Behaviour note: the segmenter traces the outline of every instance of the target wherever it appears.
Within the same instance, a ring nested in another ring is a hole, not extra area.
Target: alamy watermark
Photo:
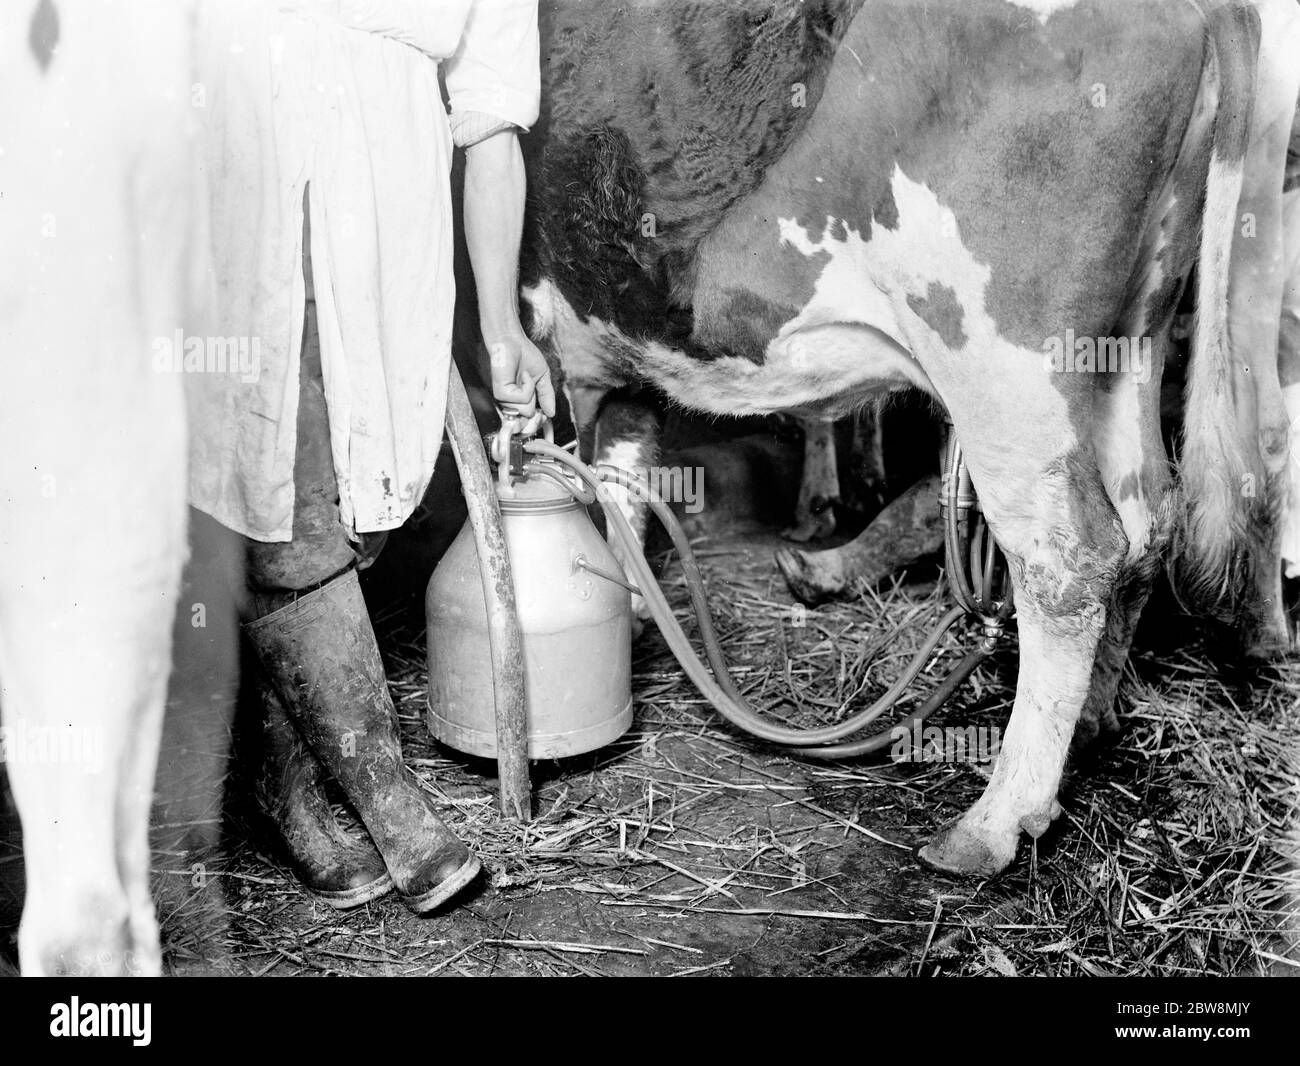
[[[11,764],[42,765],[71,765],[80,767],[85,773],[99,773],[103,767],[104,755],[102,730],[98,728],[32,724],[23,718],[18,718],[16,722],[0,725],[0,762]]]
[[[51,1004],[49,1032],[52,1038],[129,1038],[134,1046],[149,1046],[151,1042],[151,1003],[82,1001],[75,995],[66,1000]]]
[[[169,336],[154,338],[152,364],[154,371],[161,373],[196,373],[237,375],[242,383],[253,383],[259,379],[261,366],[260,338],[243,336],[188,336],[179,327]]]
[[[648,489],[638,482],[624,488],[633,502],[643,503],[655,497],[669,504],[680,503],[687,514],[699,514],[703,509],[703,489],[704,471],[702,467],[638,467],[628,472],[640,479]]]
[[[1118,373],[1133,376],[1138,383],[1145,384],[1150,380],[1154,367],[1153,346],[1151,337],[1105,337],[1077,336],[1073,329],[1067,329],[1063,337],[1048,337],[1043,344],[1043,364],[1046,371],[1056,373]]]
[[[897,763],[982,763],[994,760],[1001,749],[1001,730],[997,727],[987,726],[943,727],[914,722],[910,726],[898,725],[891,732],[890,759]]]

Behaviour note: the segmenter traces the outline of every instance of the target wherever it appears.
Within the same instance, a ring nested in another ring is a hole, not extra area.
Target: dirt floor
[[[976,798],[990,769],[987,761],[810,763],[791,758],[729,729],[692,688],[652,627],[636,644],[634,668],[635,722],[622,740],[591,756],[534,765],[536,820],[522,827],[496,815],[494,767],[435,745],[422,724],[425,690],[422,621],[415,601],[396,601],[376,617],[409,759],[452,824],[483,857],[485,873],[453,910],[417,919],[394,896],[342,915],[302,894],[285,871],[251,803],[246,775],[232,769],[224,814],[203,804],[173,804],[159,815],[155,872],[168,971],[176,974],[569,975],[1169,974],[1298,972],[1285,932],[1295,928],[1300,668],[1286,664],[1247,678],[1218,672],[1202,639],[1156,604],[1126,682],[1124,735],[1070,777],[1057,826],[998,880],[978,884],[938,876],[918,866],[911,850]],[[772,716],[801,724],[834,720],[883,692],[947,602],[932,570],[893,588],[799,613],[773,564],[776,532],[744,523],[699,535],[697,542],[727,655],[749,700]],[[1016,668],[1013,636],[943,711],[942,724],[1000,729],[1008,716]],[[174,742],[161,780],[205,787],[227,775],[222,737],[211,734],[199,729]],[[0,918],[10,962],[21,890],[17,826],[11,813],[0,846]],[[663,581],[683,621],[688,600],[671,560]],[[935,679],[970,638],[956,632],[927,676]]]

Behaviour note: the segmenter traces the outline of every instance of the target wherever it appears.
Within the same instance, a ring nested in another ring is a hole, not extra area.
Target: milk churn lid
[[[527,513],[531,514],[554,513],[575,509],[579,506],[577,500],[553,480],[545,476],[527,474],[514,480],[511,496],[504,495],[498,485],[498,499],[502,513]],[[555,467],[558,474],[561,468]]]

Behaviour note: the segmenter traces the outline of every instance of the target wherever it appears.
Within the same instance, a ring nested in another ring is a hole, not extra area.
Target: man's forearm
[[[466,149],[464,204],[464,229],[476,286],[481,330],[487,344],[517,336],[521,331],[518,313],[518,262],[523,220],[526,183],[522,154],[514,130],[498,133]]]

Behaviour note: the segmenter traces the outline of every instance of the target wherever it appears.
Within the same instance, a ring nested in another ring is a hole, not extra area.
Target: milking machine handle
[[[499,486],[503,495],[510,496],[513,492],[512,486],[514,479],[523,476],[525,463],[529,458],[524,449],[526,444],[539,438],[539,434],[523,434],[514,432],[515,419],[507,413],[499,412],[503,423],[497,431],[484,437],[485,446],[491,460],[496,463]],[[540,438],[554,445],[554,429],[552,421],[544,414],[540,414]]]

